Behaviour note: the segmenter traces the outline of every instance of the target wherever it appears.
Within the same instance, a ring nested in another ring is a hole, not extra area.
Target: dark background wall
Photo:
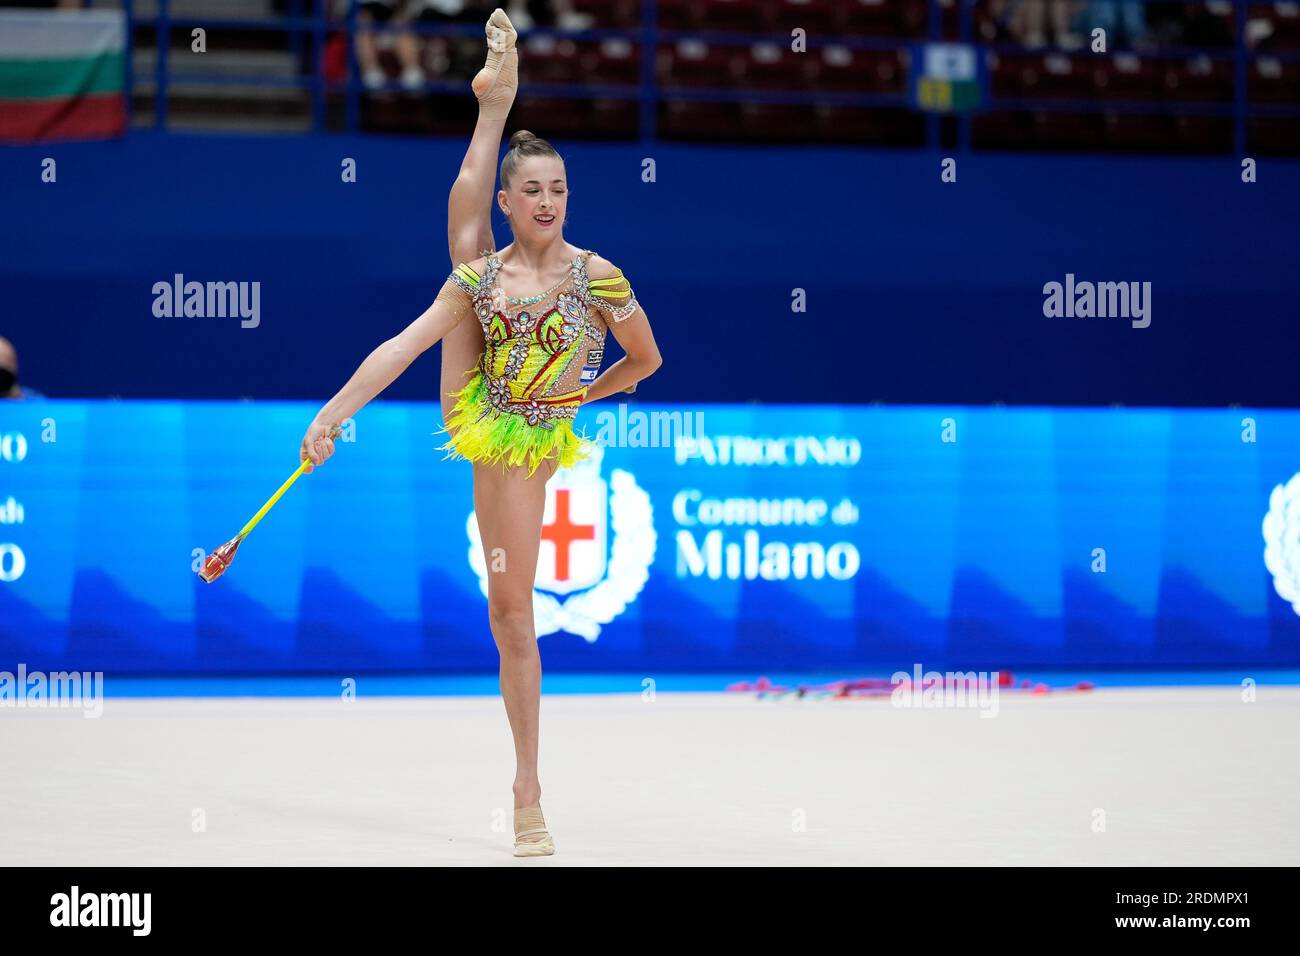
[[[958,157],[958,183],[940,183],[938,154],[853,150],[558,144],[573,186],[567,238],[622,265],[650,314],[667,363],[642,391],[655,401],[701,401],[1206,405],[1295,404],[1300,163],[1264,159],[1255,184],[1242,184],[1237,160],[976,155]],[[23,380],[53,397],[324,399],[340,385],[368,350],[424,310],[449,270],[445,241],[446,193],[464,150],[462,141],[327,137],[260,139],[142,135],[109,144],[56,145],[0,150],[0,331],[20,348]],[[1044,318],[1042,286],[1069,273],[1086,280],[1152,282],[1152,325],[1138,330],[1122,320]],[[261,281],[261,325],[243,330],[236,319],[155,319],[151,286],[178,273],[200,281]],[[431,399],[436,389],[437,358],[430,353],[386,394],[397,399]],[[340,162],[357,159],[358,183],[341,183]],[[41,183],[40,162],[57,159],[57,183]],[[807,313],[789,308],[794,288],[807,290]],[[642,159],[655,159],[657,182],[642,182]],[[509,238],[498,213],[498,243]]]

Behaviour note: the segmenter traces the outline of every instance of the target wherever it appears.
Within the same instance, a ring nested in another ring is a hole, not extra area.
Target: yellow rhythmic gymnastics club
[[[211,553],[197,574],[206,583],[212,583],[229,568],[242,541],[257,525],[272,507],[297,479],[302,475],[310,460],[305,458],[296,470],[280,487],[235,537],[221,546]],[[337,437],[338,429],[330,437]]]

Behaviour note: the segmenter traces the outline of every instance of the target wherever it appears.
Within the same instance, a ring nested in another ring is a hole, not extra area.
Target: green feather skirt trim
[[[568,419],[553,420],[550,427],[529,425],[522,416],[491,408],[487,395],[487,382],[481,371],[477,369],[465,387],[449,394],[457,400],[443,428],[437,434],[447,434],[451,439],[438,448],[448,453],[443,460],[469,460],[474,462],[507,466],[527,466],[530,477],[545,459],[556,458],[560,467],[568,467],[591,456],[585,448],[590,443],[583,434],[575,433]]]

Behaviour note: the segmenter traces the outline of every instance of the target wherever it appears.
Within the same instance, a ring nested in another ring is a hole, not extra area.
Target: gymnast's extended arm
[[[354,415],[399,377],[417,357],[441,339],[469,313],[468,297],[448,279],[431,305],[402,331],[379,345],[367,356],[344,386],[319,411],[303,438],[299,459],[312,462],[304,471],[308,472],[331,456],[334,449],[333,434],[341,423]]]

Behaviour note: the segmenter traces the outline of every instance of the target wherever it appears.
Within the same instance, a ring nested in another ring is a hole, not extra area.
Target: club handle
[[[288,478],[244,527],[237,536],[242,539],[254,528],[271,508],[303,472],[306,466],[311,463],[309,459],[304,459],[297,470]]]

